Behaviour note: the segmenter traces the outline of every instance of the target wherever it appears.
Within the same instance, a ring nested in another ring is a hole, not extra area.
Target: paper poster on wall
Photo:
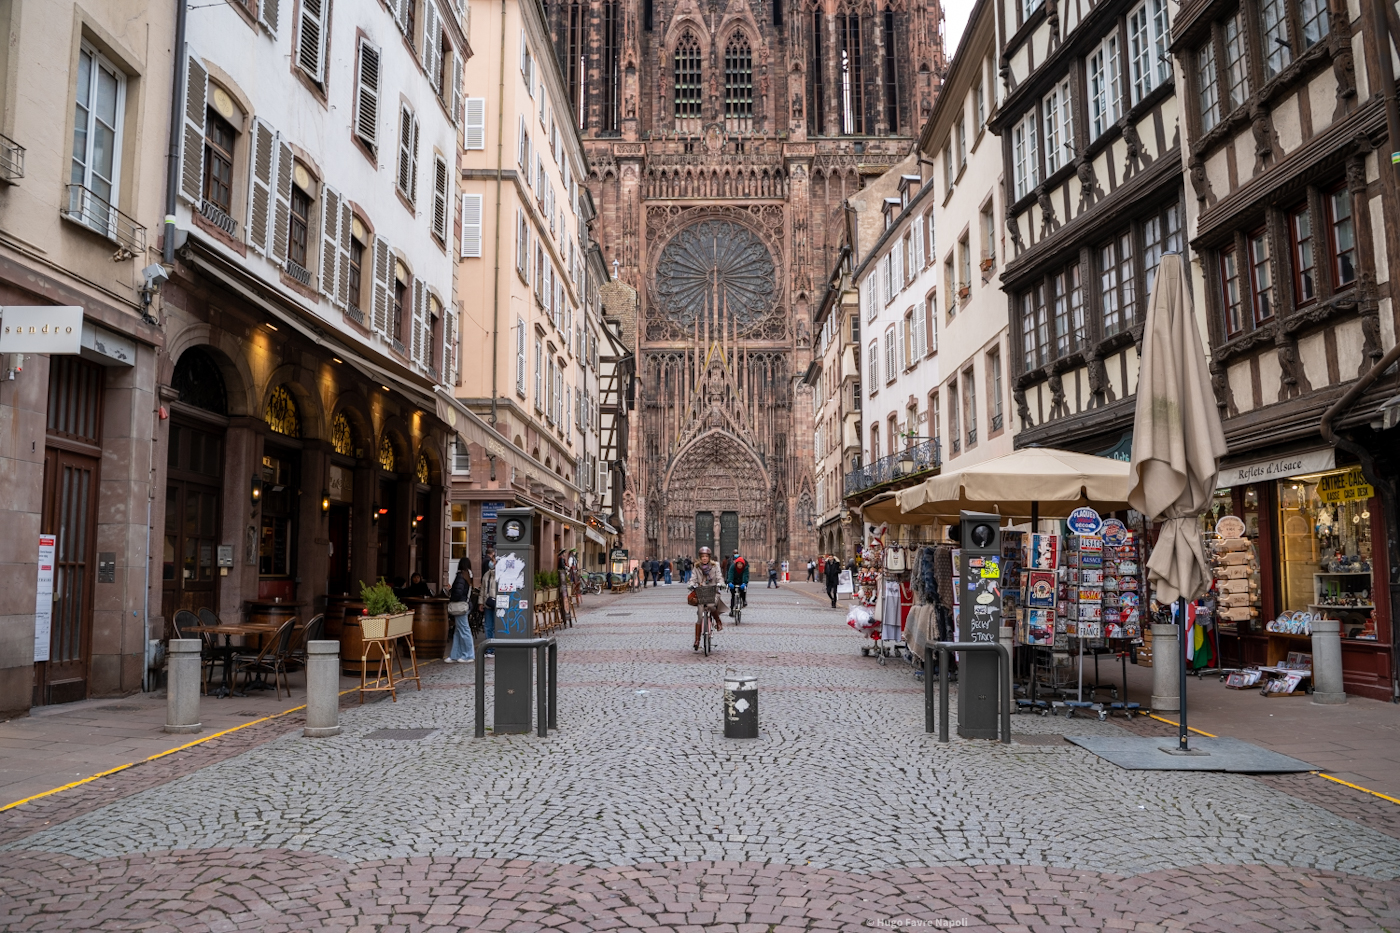
[[[54,562],[56,542],[56,536],[40,534],[39,539],[35,621],[34,662],[48,661],[50,656],[52,613],[54,586]]]
[[[524,587],[525,561],[519,556],[513,553],[507,553],[498,559],[496,568],[497,578],[497,592],[503,594],[512,593]]]

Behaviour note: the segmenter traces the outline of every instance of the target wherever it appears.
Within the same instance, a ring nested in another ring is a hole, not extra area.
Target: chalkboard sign
[[[964,571],[962,579],[966,588],[960,601],[960,625],[961,635],[966,641],[992,643],[997,641],[1002,615],[1001,591],[1002,587],[1001,560],[999,555],[971,556],[964,552]]]

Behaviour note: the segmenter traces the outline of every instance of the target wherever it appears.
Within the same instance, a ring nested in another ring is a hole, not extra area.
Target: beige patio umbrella
[[[1150,521],[1165,522],[1147,569],[1161,602],[1197,598],[1205,593],[1210,577],[1197,526],[1199,515],[1208,507],[1218,476],[1218,459],[1228,452],[1180,255],[1171,253],[1162,256],[1148,307],[1137,392],[1131,466],[1130,504]]]
[[[946,471],[894,495],[901,518],[890,517],[885,520],[914,524],[927,524],[933,519],[958,520],[960,510],[994,512],[1006,517],[1066,517],[1077,507],[1089,505],[1103,512],[1126,508],[1129,479],[1128,463],[1061,449],[1028,447],[960,469]]]
[[[1148,305],[1138,383],[1132,453],[1130,503],[1149,520],[1163,523],[1147,569],[1159,601],[1177,603],[1179,630],[1179,715],[1177,752],[1189,755],[1185,655],[1187,601],[1205,594],[1211,574],[1199,539],[1198,520],[1210,501],[1218,477],[1218,460],[1228,449],[1211,387],[1204,353],[1180,255],[1171,252],[1162,257]]]

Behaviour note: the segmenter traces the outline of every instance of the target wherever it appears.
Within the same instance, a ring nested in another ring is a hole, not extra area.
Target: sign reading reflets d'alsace
[[[76,306],[5,306],[0,311],[0,353],[31,354],[62,354],[75,355],[81,352],[83,324],[83,308]]]
[[[1323,448],[1221,468],[1217,482],[1217,488],[1224,488],[1252,483],[1286,479],[1295,476],[1331,469],[1335,464],[1335,451],[1331,448]]]

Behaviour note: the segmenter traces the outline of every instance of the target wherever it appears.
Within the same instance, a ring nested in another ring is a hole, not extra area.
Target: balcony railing
[[[311,283],[311,272],[298,263],[289,258],[285,263],[284,268],[288,275],[304,286],[310,287]]]
[[[63,216],[87,227],[117,244],[125,252],[131,255],[143,254],[146,247],[146,230],[89,189],[79,184],[68,184],[67,189],[67,205],[61,212]]]
[[[967,447],[970,448],[976,445],[977,441],[977,429],[975,428],[969,428],[967,432]]]
[[[231,237],[236,237],[237,222],[222,209],[208,200],[201,200],[200,207],[200,215]]]
[[[6,136],[0,134],[0,181],[14,183],[24,176],[25,148]]]
[[[880,484],[920,473],[937,467],[941,465],[940,441],[930,440],[896,452],[845,474],[844,479],[844,495],[848,496]]]
[[[1003,415],[999,413],[993,416],[991,424],[991,429],[993,432],[1000,431],[1003,427]]]

